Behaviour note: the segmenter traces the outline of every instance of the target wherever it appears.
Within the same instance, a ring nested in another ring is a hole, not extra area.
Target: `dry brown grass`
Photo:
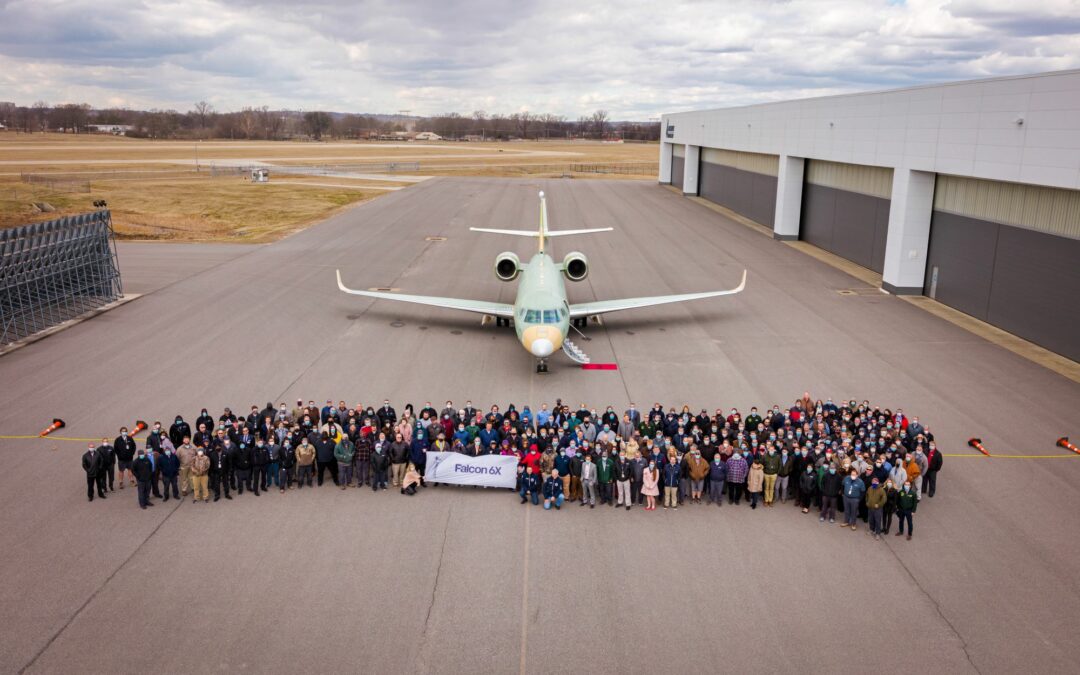
[[[109,205],[119,237],[205,241],[270,241],[322,219],[342,208],[389,192],[374,188],[406,185],[389,174],[383,180],[361,181],[335,177],[272,174],[271,184],[255,185],[241,178],[215,178],[193,173],[196,142],[151,141],[98,135],[22,134],[0,133],[0,228],[91,210],[93,200],[104,199]],[[399,161],[420,163],[419,175],[559,177],[565,165],[581,163],[657,162],[656,144],[605,144],[584,142],[456,143],[306,142],[216,141],[198,142],[199,162],[266,161],[292,165],[357,164]],[[90,181],[91,193],[68,193],[45,186],[20,182],[20,172],[62,174],[66,180]],[[45,201],[57,209],[54,213],[37,213],[31,203]],[[645,178],[641,175],[578,174],[574,177]],[[154,171],[170,172],[155,177]]]

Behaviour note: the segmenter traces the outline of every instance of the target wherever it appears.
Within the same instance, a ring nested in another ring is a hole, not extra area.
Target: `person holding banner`
[[[558,511],[564,502],[563,482],[560,477],[557,469],[552,469],[551,475],[545,480],[543,485],[544,505],[544,510],[550,510],[552,506]]]

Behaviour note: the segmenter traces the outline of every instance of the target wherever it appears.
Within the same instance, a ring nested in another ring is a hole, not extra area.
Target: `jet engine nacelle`
[[[509,282],[516,279],[521,269],[519,256],[512,252],[505,252],[498,255],[496,259],[494,268],[496,276],[502,281]]]
[[[577,252],[571,252],[566,255],[563,262],[563,271],[566,278],[572,281],[577,282],[584,280],[588,274],[588,262],[586,257],[583,253]]]

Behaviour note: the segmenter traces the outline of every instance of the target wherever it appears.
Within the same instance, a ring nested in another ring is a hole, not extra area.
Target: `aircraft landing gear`
[[[510,319],[503,317],[496,317],[496,327],[508,327],[510,324]]]
[[[572,326],[579,328],[583,328],[587,327],[588,317],[580,317],[572,319]]]
[[[539,359],[536,368],[536,373],[548,373],[548,367],[546,359]]]

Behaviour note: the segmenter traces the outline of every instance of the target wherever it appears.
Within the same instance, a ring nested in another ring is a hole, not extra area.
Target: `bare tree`
[[[206,128],[208,123],[213,117],[215,113],[214,107],[205,101],[196,102],[192,113],[196,120],[199,128],[201,130]]]
[[[39,100],[32,105],[32,124],[37,130],[42,132],[47,131],[49,106],[45,101]]]
[[[608,112],[602,109],[594,112],[591,118],[594,130],[598,137],[603,137],[604,133],[605,133],[608,121]]]
[[[320,111],[311,111],[304,114],[304,122],[309,134],[317,141],[321,139],[323,134],[327,132],[331,126],[331,118],[328,113]]]

